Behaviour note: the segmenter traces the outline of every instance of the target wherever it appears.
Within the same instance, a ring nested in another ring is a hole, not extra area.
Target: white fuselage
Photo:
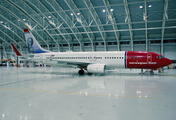
[[[105,64],[107,68],[125,68],[125,51],[117,51],[113,52],[57,52],[59,53],[54,52],[46,53],[34,54],[34,57],[32,59],[37,62],[41,62],[45,64],[51,65],[64,66],[69,66],[68,64],[66,65],[66,63],[74,63],[72,64],[86,63],[90,64],[97,63]],[[73,68],[73,65],[72,66]]]

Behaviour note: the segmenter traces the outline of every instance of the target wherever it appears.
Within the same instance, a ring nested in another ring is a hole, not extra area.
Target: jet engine
[[[104,64],[97,63],[95,64],[89,64],[87,67],[87,71],[90,73],[105,73],[106,71],[106,65]]]

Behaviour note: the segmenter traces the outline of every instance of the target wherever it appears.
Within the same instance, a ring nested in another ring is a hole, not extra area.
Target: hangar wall
[[[176,60],[176,45],[165,45],[164,48],[164,56],[172,60]]]

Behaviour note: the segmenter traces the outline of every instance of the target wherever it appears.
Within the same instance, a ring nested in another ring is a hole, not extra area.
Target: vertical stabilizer
[[[11,44],[17,56],[22,56],[15,46],[14,46],[12,42]]]
[[[32,34],[28,29],[24,29],[24,31],[26,42],[28,48],[28,52],[32,54],[37,53],[46,53],[50,52],[50,51],[43,49],[39,44],[35,38]]]

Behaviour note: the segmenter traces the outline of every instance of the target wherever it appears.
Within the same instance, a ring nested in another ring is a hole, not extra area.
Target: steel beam
[[[75,4],[73,0],[64,0],[67,5],[71,10],[73,15],[76,17],[77,21],[80,20],[79,22],[82,26],[85,32],[92,31],[90,28],[91,27],[86,27],[84,26],[89,26],[83,15],[81,13]],[[93,33],[90,33],[90,36],[89,33],[87,33],[87,35],[92,45],[92,51],[94,51],[94,48],[93,39],[95,39],[95,37]],[[72,10],[73,8],[77,8],[79,12],[79,15]]]
[[[75,23],[73,23],[73,21],[71,19],[59,4],[56,0],[54,0],[55,2],[58,6],[60,10],[59,11],[61,12],[58,12],[59,17],[64,21],[72,32],[78,42],[79,42],[80,46],[80,51],[82,51],[83,47],[81,41],[78,39],[83,39],[83,36],[80,34],[75,34],[75,32],[79,33],[79,30],[75,27],[73,27]]]
[[[70,44],[66,37],[63,35],[61,35],[67,43],[69,47],[69,51],[70,49]],[[52,8],[56,11],[54,7],[50,4],[51,3],[45,0]],[[56,22],[59,22],[61,26],[62,24],[53,14],[54,18],[58,21]],[[47,18],[49,17],[46,17],[43,13],[41,17],[43,17],[43,16],[49,21],[51,21]],[[44,5],[43,4],[40,0],[39,0],[42,5],[46,7],[45,8],[49,11],[49,9]],[[60,32],[58,33],[62,33],[61,30],[60,31],[57,27],[56,31],[57,30]],[[70,38],[70,41],[72,39],[70,35],[66,35]],[[35,8],[37,9],[42,13],[36,6]],[[66,29],[65,32],[67,32]],[[31,1],[30,3],[32,4]],[[28,1],[29,3],[29,0]],[[34,7],[34,4],[33,5]],[[56,27],[56,26],[55,25],[55,27]]]
[[[144,22],[145,20],[145,25],[146,31],[145,29],[146,42],[146,51],[148,51],[148,37],[147,24],[147,4],[146,0],[145,1],[145,16],[142,17],[146,17],[145,18]]]
[[[108,7],[112,7],[126,5],[130,5],[137,4],[144,3],[144,1],[138,1],[136,2],[123,3],[115,4],[108,5]],[[106,7],[106,5],[99,5],[101,6],[96,6],[81,8],[76,9],[78,8],[71,9],[74,11],[79,10],[77,9],[82,10],[93,9],[94,7],[94,9]],[[149,2],[161,2],[161,0],[148,0],[150,1],[146,1]],[[43,12],[43,14],[53,13],[57,13],[55,12]],[[65,12],[69,12],[70,10],[69,8],[68,10],[64,10]]]
[[[10,43],[8,43],[5,39],[0,36],[1,41],[2,40],[11,47],[12,53],[13,51],[13,49]]]
[[[128,5],[127,2],[128,4],[127,0],[123,0],[125,4],[124,3],[125,9],[125,11],[128,18],[128,24],[130,33],[131,41],[131,51],[133,51],[133,38],[132,25],[129,23],[131,23],[131,19]]]
[[[166,22],[171,21],[176,21],[176,19],[169,19],[167,20],[159,20],[147,21],[147,23],[160,22],[166,21],[164,22],[168,21]],[[103,28],[103,26],[116,25],[126,25],[127,24],[128,26],[128,23],[118,23],[114,24],[103,24],[99,25],[98,26],[102,26]],[[145,21],[141,21],[137,22],[132,22],[129,24],[136,24],[145,23]],[[98,27],[96,26],[98,25],[92,25],[90,26],[84,26],[87,27]],[[82,26],[77,26],[77,28],[82,28]],[[67,29],[70,27],[66,27],[63,29]],[[48,30],[53,30],[51,29],[45,29]],[[43,31],[41,30],[35,30],[38,31]],[[52,28],[55,29],[57,28]],[[72,26],[71,28],[73,28]],[[60,29],[62,29],[61,27]]]
[[[85,4],[89,11],[89,13],[90,13],[98,28],[100,34],[102,38],[104,43],[104,48],[106,52],[107,50],[106,40],[107,36],[106,33],[103,31],[105,31],[103,27],[102,26],[98,26],[102,24],[100,19],[98,15],[95,10],[95,9],[92,4],[90,0],[83,0]],[[91,8],[92,9],[89,8],[90,6]]]
[[[163,46],[164,48],[163,41],[164,37],[165,25],[166,13],[167,15],[166,11],[167,13],[168,4],[168,0],[165,0],[164,5],[163,18],[162,28],[161,37],[161,53],[163,56],[164,52],[163,48],[164,50]]]
[[[3,6],[1,4],[0,7],[7,11],[9,13],[14,17],[21,22],[26,26],[25,22],[20,18],[17,16],[12,12]],[[36,32],[34,31],[37,35],[38,36],[39,36],[41,40],[42,40],[49,46],[47,42]],[[3,19],[4,17],[7,21],[8,20],[8,22],[9,22],[14,25],[14,23],[9,20],[7,18],[3,16]],[[16,27],[22,31],[23,33],[23,29],[22,29],[16,25],[15,27]],[[23,39],[21,38],[23,41],[24,42],[26,43]]]
[[[115,35],[117,42],[118,47],[118,51],[120,51],[120,41],[119,43],[120,33],[117,31],[118,32],[114,31],[119,29],[118,28],[116,25],[113,24],[116,24],[116,21],[112,11],[110,11],[111,7],[110,6],[109,8],[110,4],[108,0],[103,0],[104,3],[106,7],[107,14],[110,15],[112,20],[111,21]]]
[[[18,5],[10,0],[7,0],[8,2],[12,4],[12,5],[23,13],[29,18],[36,23],[42,28],[44,29],[44,27],[36,20],[30,15],[22,8]],[[56,43],[58,47],[58,51],[60,51],[59,46],[59,44],[57,42],[50,34],[47,30],[44,30],[44,31],[54,42],[55,40],[55,44]]]
[[[21,30],[22,30],[22,29],[12,22],[8,19],[2,15],[0,14],[1,17],[10,23],[14,26],[16,27],[14,28],[17,28]],[[22,42],[26,43],[23,38],[20,37],[17,33],[13,32]],[[1,4],[0,7],[2,7]]]
[[[9,40],[11,40],[17,44],[20,48],[20,51],[22,51],[21,46],[22,45],[20,45],[12,38],[10,37],[12,36],[10,36],[3,31],[1,29],[0,32],[1,32],[9,38],[11,39]]]
[[[154,30],[159,29],[163,29],[163,27],[154,27],[152,28],[143,28],[131,29],[131,31],[134,31],[143,30],[143,31],[147,29],[148,30]],[[112,32],[117,31],[115,32],[120,31],[130,31],[130,29],[123,29],[119,30],[113,30],[101,31],[102,32]],[[81,33],[82,34],[86,34],[86,32],[79,32],[79,33],[62,33],[66,35],[67,34],[80,34]],[[176,28],[176,26],[171,26],[167,27],[164,27],[164,29],[172,29]],[[100,31],[93,31],[94,32],[87,32],[88,33],[100,33]],[[59,34],[52,34],[53,36],[56,35],[61,35]]]

